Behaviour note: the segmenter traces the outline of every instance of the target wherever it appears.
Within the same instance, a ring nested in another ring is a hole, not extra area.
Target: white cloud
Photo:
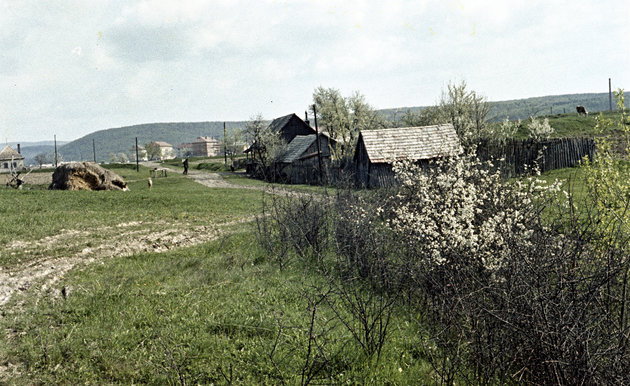
[[[622,86],[630,81],[628,49],[630,5],[626,0],[575,3],[564,0],[526,0],[502,1],[480,0],[373,1],[363,0],[267,0],[254,2],[242,0],[128,1],[85,2],[77,0],[54,2],[8,0],[0,3],[0,84],[5,92],[0,95],[4,113],[0,125],[22,129],[22,135],[39,136],[46,127],[67,140],[97,129],[157,120],[245,119],[259,111],[268,117],[305,109],[316,86],[335,87],[346,93],[359,89],[374,106],[390,107],[433,103],[448,80],[461,79],[493,100],[555,93],[596,91],[599,83],[610,76]]]

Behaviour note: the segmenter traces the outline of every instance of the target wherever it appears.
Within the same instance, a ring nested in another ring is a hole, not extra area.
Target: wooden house
[[[288,144],[297,136],[315,135],[316,133],[315,129],[295,114],[291,114],[274,119],[268,127],[272,132],[279,133],[281,138]],[[247,155],[247,170],[249,174],[255,169],[254,165],[256,164],[257,154],[265,150],[255,142],[244,151]]]
[[[326,133],[319,133],[319,150],[315,134],[295,136],[293,140],[288,144],[284,153],[276,162],[278,172],[282,181],[294,184],[318,184],[325,181],[331,161],[331,155],[330,148],[335,146],[335,142]],[[321,173],[320,170],[320,153],[321,155]]]
[[[24,157],[18,152],[14,150],[14,149],[7,145],[0,153],[0,172],[9,172],[13,170],[20,170],[24,168]],[[19,150],[19,144],[18,147]]]
[[[269,127],[272,131],[280,133],[283,140],[289,143],[298,135],[302,136],[306,135],[315,134],[315,129],[313,128],[295,114],[290,114],[285,116],[274,119],[270,124]]]
[[[451,124],[442,124],[429,126],[417,127],[394,128],[375,130],[365,130],[360,132],[354,158],[356,173],[356,178],[359,185],[367,187],[377,187],[389,185],[394,182],[394,175],[392,169],[392,162],[402,160],[409,160],[419,162],[425,162],[429,160],[451,155],[459,154],[463,151],[455,129]]]

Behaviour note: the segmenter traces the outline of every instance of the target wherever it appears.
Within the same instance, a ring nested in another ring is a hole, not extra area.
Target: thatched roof
[[[397,128],[373,130],[365,130],[360,132],[359,143],[363,143],[369,159],[373,163],[388,163],[392,161],[405,159],[414,160],[432,159],[437,157],[458,154],[463,151],[458,137],[452,124],[442,124],[430,126]]]
[[[21,160],[25,158],[19,153],[7,145],[0,153],[0,160]]]

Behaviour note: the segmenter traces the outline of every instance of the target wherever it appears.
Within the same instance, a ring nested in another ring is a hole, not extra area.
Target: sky
[[[492,101],[571,93],[608,92],[608,78],[612,79],[613,89],[630,87],[630,0],[557,1],[553,0],[256,0],[97,1],[75,0],[0,0],[0,142],[77,139],[97,130],[151,122],[243,121],[261,113],[266,120],[292,113],[303,116],[317,87],[336,88],[346,97],[358,90],[374,108],[433,105],[449,83],[466,82],[468,87]]]

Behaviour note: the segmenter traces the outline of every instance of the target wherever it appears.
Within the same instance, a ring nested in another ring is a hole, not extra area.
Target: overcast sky
[[[344,96],[358,90],[374,108],[433,105],[449,82],[464,82],[491,101],[570,93],[607,92],[609,76],[614,88],[630,86],[630,0],[557,1],[553,0],[419,0],[404,1],[262,0],[166,1],[0,0],[0,141],[28,141],[53,139],[73,140],[97,130],[143,123],[160,122],[246,120],[258,112],[268,119],[295,112],[302,117],[317,86],[338,88]]]

